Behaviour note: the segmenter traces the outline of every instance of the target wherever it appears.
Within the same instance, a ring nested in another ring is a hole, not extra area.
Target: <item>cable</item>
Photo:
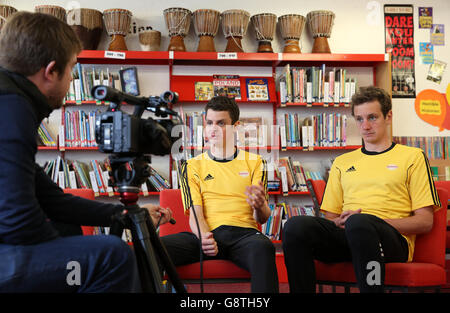
[[[186,183],[184,187],[186,188],[189,196],[187,198],[190,210],[193,211],[196,224],[198,232],[199,246],[199,251],[200,273],[200,287],[201,293],[204,293],[203,278],[203,259],[202,240],[200,228],[197,216],[194,207],[189,186],[187,172],[187,153],[185,153],[185,163],[182,169],[178,165],[179,175],[180,177],[184,177],[186,179]],[[187,136],[183,135],[183,140],[184,152],[186,151],[187,143]],[[184,125],[180,115],[176,114],[181,125]]]
[[[200,265],[200,287],[201,293],[204,293],[203,284],[203,258],[202,241],[200,228],[196,213],[193,205],[192,198],[189,196],[188,198],[190,211],[193,211],[196,224],[198,232],[199,243],[200,251],[200,261],[199,259]],[[185,176],[187,181],[187,160],[184,162],[186,162],[185,166],[183,168],[183,172],[182,174],[184,178]],[[186,183],[185,189],[186,187],[189,195],[190,193],[190,188],[188,183]]]

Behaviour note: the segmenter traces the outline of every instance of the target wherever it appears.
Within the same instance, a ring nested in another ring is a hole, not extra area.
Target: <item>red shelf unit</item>
[[[64,147],[64,150],[67,151],[97,151],[98,149],[98,147]]]
[[[290,103],[282,104],[278,103],[277,108],[296,107],[328,107],[332,108],[339,107],[350,107],[350,104],[348,103],[336,103],[338,104],[332,103],[328,103],[328,104],[320,102],[316,102],[312,103]]]
[[[125,64],[148,65],[169,65],[169,51],[155,51],[151,52],[143,51],[118,51],[124,54],[124,58],[114,57],[105,57],[105,53],[108,51],[98,50],[83,50],[78,56],[78,61],[87,64]]]
[[[369,66],[387,61],[389,55],[385,54],[331,54],[295,53],[235,53],[211,52],[190,52],[148,51],[119,51],[124,54],[124,58],[113,57],[105,57],[105,51],[101,50],[83,50],[78,56],[78,60],[86,64],[118,64],[161,65],[224,65],[231,66],[235,65],[244,66],[282,66],[288,63],[300,62],[308,66],[315,64],[338,64],[341,66]]]
[[[190,102],[195,102],[199,103],[204,102],[206,103],[208,101],[203,101],[195,100],[195,82],[213,82],[213,76],[192,76],[172,75],[171,78],[171,85],[170,89],[178,93],[179,95],[179,103]],[[238,103],[268,103],[272,104],[277,103],[277,97],[276,95],[274,77],[263,77],[268,80],[269,96],[270,101],[250,101],[247,99],[246,80],[248,78],[254,78],[252,77],[240,77],[241,100],[235,101]]]
[[[38,146],[38,150],[41,151],[54,151],[58,150],[58,147],[54,146],[53,147],[49,146]]]
[[[323,151],[330,150],[354,150],[358,149],[362,147],[361,145],[350,145],[348,146],[329,147],[313,147],[313,150],[304,149],[303,147],[286,147],[286,149],[282,149],[283,151],[288,150],[310,151],[323,150]]]

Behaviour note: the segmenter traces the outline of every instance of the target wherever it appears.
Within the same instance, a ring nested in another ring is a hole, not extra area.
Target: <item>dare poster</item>
[[[415,76],[414,53],[414,32],[413,9],[413,5],[384,5],[385,35],[385,52],[391,54],[392,78],[392,98],[416,98]]]

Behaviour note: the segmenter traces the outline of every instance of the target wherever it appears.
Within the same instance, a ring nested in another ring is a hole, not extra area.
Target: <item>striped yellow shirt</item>
[[[251,228],[258,228],[257,224],[253,217],[253,210],[247,202],[245,192],[247,186],[256,185],[262,180],[267,191],[267,163],[258,155],[242,150],[237,149],[233,157],[227,160],[219,160],[214,158],[209,151],[187,161],[181,168],[180,182],[185,213],[189,215],[189,207],[198,205],[202,207],[205,219],[211,230],[223,225]]]
[[[344,211],[362,209],[361,213],[371,214],[383,219],[392,219],[410,217],[414,210],[433,205],[435,209],[440,207],[439,199],[434,185],[428,160],[422,150],[394,143],[389,149],[380,153],[371,152],[361,149],[347,153],[336,158],[331,168],[321,208],[322,210],[340,214]],[[408,242],[409,252],[408,262],[412,260],[414,249],[415,235],[406,235],[402,234]]]

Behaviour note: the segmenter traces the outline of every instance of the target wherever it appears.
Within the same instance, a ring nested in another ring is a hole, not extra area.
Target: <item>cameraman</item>
[[[18,12],[12,16],[2,29],[0,36],[0,108],[3,116],[0,125],[0,228],[0,292],[140,292],[140,285],[135,257],[128,245],[116,236],[74,236],[62,238],[49,220],[68,224],[109,226],[112,215],[122,211],[124,206],[92,201],[66,194],[55,184],[35,162],[37,130],[43,118],[48,117],[53,110],[60,108],[72,80],[72,69],[82,48],[77,36],[67,24],[50,15],[25,12]],[[172,212],[153,205],[146,205],[153,221],[163,213],[162,223],[168,222]]]

